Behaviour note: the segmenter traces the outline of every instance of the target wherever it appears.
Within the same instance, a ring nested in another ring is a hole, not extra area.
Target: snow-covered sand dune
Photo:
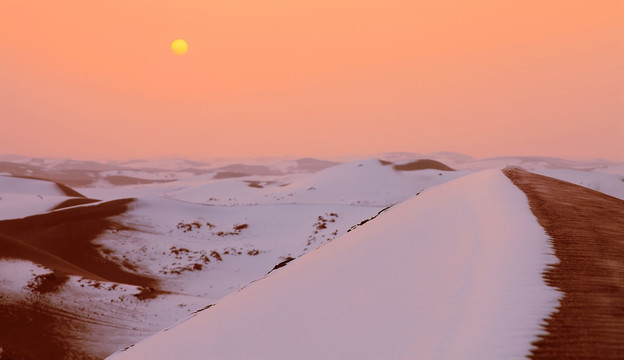
[[[69,200],[88,201],[83,195],[68,187],[58,183],[41,179],[7,176],[0,175],[0,219],[18,218],[43,212],[50,210]]]
[[[322,204],[281,204],[250,206],[209,206],[162,198],[141,198],[135,200],[124,214],[108,219],[116,225],[103,232],[95,242],[107,259],[138,272],[160,280],[159,289],[218,299],[244,286],[269,272],[274,266],[287,258],[300,256],[344,234],[351,226],[375,215],[381,209],[374,207]]]
[[[0,321],[0,347],[7,358],[98,359],[140,340],[186,317],[193,312],[265,275],[278,263],[291,256],[295,257],[322,245],[343,234],[353,225],[376,214],[380,210],[375,207],[335,205],[272,205],[241,207],[208,206],[161,198],[121,199],[72,207],[16,219],[0,221]]]
[[[487,359],[520,358],[528,354],[539,333],[541,320],[549,315],[558,303],[559,294],[545,284],[541,276],[547,265],[556,262],[544,231],[530,211],[525,195],[499,171],[485,171],[438,186],[392,208],[372,221],[240,291],[225,298],[212,307],[176,327],[160,333],[112,357],[116,360],[131,359],[382,359]]]
[[[548,320],[547,333],[535,343],[531,356],[572,349],[593,351],[599,342],[607,353],[622,358],[621,335],[612,329],[624,329],[624,323],[612,316],[622,297],[624,264],[621,215],[624,208],[622,201],[586,188],[622,198],[624,194],[623,164],[600,160],[578,161],[541,157],[505,157],[480,160],[453,153],[387,153],[363,158],[347,157],[330,161],[314,159],[218,159],[198,162],[178,159],[102,163],[71,160],[0,156],[0,174],[26,177],[0,176],[0,325],[0,353],[7,358],[97,359],[137,342],[211,304],[218,304],[199,316],[218,320],[212,328],[195,320],[196,327],[216,334],[204,358],[240,355],[225,348],[239,344],[224,336],[241,332],[244,358],[273,358],[290,350],[292,357],[344,358],[346,353],[374,357],[445,358],[500,358],[504,352],[514,358],[522,357],[540,329],[536,312],[543,311],[543,283],[536,276],[547,262],[557,262],[548,254],[544,235],[526,209],[527,199],[495,172],[471,173],[514,165],[585,186],[581,187],[551,179],[537,186],[539,203],[549,221],[534,214],[551,235],[548,225],[558,225],[554,243],[570,253],[565,264],[549,267],[545,275],[557,270],[566,281],[560,288],[580,283],[585,300],[565,294],[561,301],[579,312],[572,316],[564,305]],[[191,350],[177,352],[175,358],[194,357],[206,339],[198,336],[197,341],[179,340]],[[612,327],[587,332],[584,320],[588,316]],[[303,254],[289,265],[248,286],[275,267]],[[593,275],[588,275],[580,264],[591,264]],[[366,223],[388,205],[394,206]],[[488,346],[477,340],[482,338],[491,338]],[[567,246],[567,239],[574,239],[576,247]],[[366,222],[348,234],[349,227]],[[60,183],[77,186],[78,192]]]
[[[366,159],[333,166],[310,175],[293,175],[277,177],[262,177],[258,176],[223,180],[195,186],[187,186],[181,190],[167,193],[168,197],[187,201],[219,205],[237,205],[279,203],[292,203],[337,204],[367,206],[388,206],[405,200],[426,188],[443,183],[470,173],[470,171],[444,171],[432,169],[425,169],[417,171],[398,171],[391,165],[375,159]],[[232,194],[227,198],[221,197],[217,194]]]

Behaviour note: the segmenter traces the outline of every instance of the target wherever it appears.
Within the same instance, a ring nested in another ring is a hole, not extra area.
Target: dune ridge
[[[531,359],[593,358],[608,359],[624,359],[624,308],[622,304],[624,297],[624,220],[624,201],[596,191],[563,181],[531,173],[519,168],[506,168],[504,172],[528,197],[531,209],[551,238],[555,254],[560,262],[552,266],[545,272],[544,277],[549,285],[557,288],[564,293],[556,312],[547,319],[544,328],[547,333],[534,343],[535,348],[530,355]]]

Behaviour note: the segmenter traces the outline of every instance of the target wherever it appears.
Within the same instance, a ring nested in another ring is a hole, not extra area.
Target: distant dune
[[[13,176],[11,177],[19,178],[35,180],[50,182],[53,182],[59,189],[64,194],[69,197],[78,197],[85,198],[85,196],[77,191],[68,186],[58,182],[44,178],[28,176]]]
[[[84,195],[64,184],[43,178],[28,176],[20,176],[0,175],[0,219],[11,219],[24,217],[55,209],[98,201],[94,199],[87,199]]]
[[[223,179],[241,177],[250,176],[250,174],[238,172],[230,171],[219,171],[221,172],[217,172],[214,176],[214,179]]]
[[[28,192],[36,192],[43,195],[50,192],[44,188],[45,185],[54,184],[53,188],[55,187],[58,191],[59,195],[63,195],[69,197],[75,197],[84,198],[85,196],[77,191],[66,185],[49,179],[38,177],[30,176],[0,175],[0,185],[2,185],[1,191],[6,192],[8,187],[29,189]],[[26,182],[18,182],[18,180],[10,180],[13,179],[19,179],[36,180],[33,182],[29,182],[28,186],[25,186]],[[38,184],[40,188],[36,189]]]
[[[105,180],[113,185],[119,186],[130,185],[148,184],[157,183],[163,183],[176,181],[172,179],[171,180],[167,179],[158,180],[152,179],[145,179],[127,176],[113,175],[115,176],[108,176],[104,177],[104,181]]]
[[[317,172],[330,167],[340,164],[339,162],[330,161],[311,158],[303,158],[295,160],[296,166],[293,167],[292,170],[300,172],[307,172],[312,173]]]
[[[266,166],[258,165],[234,164],[229,165],[213,169],[211,170],[215,172],[235,173],[239,173],[253,175],[278,175],[282,174],[281,172]]]
[[[393,169],[400,171],[410,171],[430,169],[445,171],[453,171],[455,170],[446,165],[438,161],[429,159],[422,159],[418,160],[404,164],[393,165]]]
[[[5,162],[0,162],[0,172],[8,173],[14,176],[29,177],[34,178],[47,179],[65,184],[71,186],[84,186],[92,183],[97,179],[95,176],[99,171],[108,170],[116,170],[120,168],[111,166],[89,162],[80,162],[67,160],[67,164],[55,167],[37,165],[36,161],[31,164]]]

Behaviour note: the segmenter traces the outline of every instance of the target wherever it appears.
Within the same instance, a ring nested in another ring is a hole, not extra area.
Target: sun
[[[182,39],[175,39],[171,44],[171,49],[174,53],[178,55],[182,55],[186,53],[188,50],[188,45],[186,41]]]

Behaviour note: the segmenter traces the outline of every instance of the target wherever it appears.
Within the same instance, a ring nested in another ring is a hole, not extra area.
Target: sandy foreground
[[[533,344],[537,346],[529,357],[533,359],[624,359],[624,201],[587,188],[528,172],[518,168],[508,168],[503,171],[528,197],[531,209],[552,240],[552,244],[559,263],[549,268],[544,274],[547,283],[565,293],[557,310],[546,322],[545,328],[547,334]]]

